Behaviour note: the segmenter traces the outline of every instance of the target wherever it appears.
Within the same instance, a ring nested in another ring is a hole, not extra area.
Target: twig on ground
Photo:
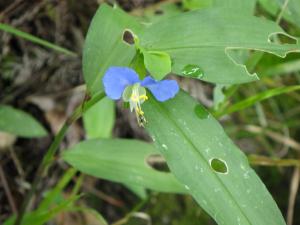
[[[300,169],[299,167],[295,167],[291,181],[290,190],[289,200],[288,204],[287,217],[287,225],[291,225],[293,224],[293,220],[295,203],[297,195],[298,189],[299,189],[300,173]]]
[[[17,213],[17,209],[11,192],[5,176],[1,163],[0,166],[0,179],[6,195],[10,206],[12,210],[12,211],[14,214]]]

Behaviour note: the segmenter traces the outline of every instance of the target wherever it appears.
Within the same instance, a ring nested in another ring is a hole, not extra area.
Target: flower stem
[[[21,224],[27,208],[30,202],[32,197],[36,190],[38,185],[43,177],[47,174],[49,168],[54,160],[54,156],[59,147],[59,146],[63,139],[70,125],[80,118],[83,114],[87,110],[99,101],[105,97],[105,93],[101,92],[85,103],[85,99],[82,104],[78,107],[76,109],[72,114],[65,122],[54,139],[54,140],[48,149],[37,171],[31,188],[25,197],[22,204],[16,219],[14,225],[19,225]]]

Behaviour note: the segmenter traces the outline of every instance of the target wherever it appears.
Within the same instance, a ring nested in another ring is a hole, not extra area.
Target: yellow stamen
[[[132,110],[134,109],[139,126],[141,126],[143,127],[146,122],[147,122],[144,116],[144,113],[141,108],[141,104],[145,101],[149,99],[148,98],[146,94],[146,90],[142,87],[141,89],[139,85],[133,87],[132,93],[129,100],[131,109]]]
[[[138,97],[143,100],[148,100],[148,97],[146,95],[142,95]]]

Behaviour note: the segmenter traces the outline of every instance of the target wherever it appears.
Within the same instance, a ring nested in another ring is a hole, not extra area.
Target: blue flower
[[[149,89],[149,90],[158,101],[162,102],[172,98],[177,94],[179,90],[179,86],[175,80],[169,80],[155,81],[152,77],[148,76],[141,81],[137,73],[133,69],[125,67],[110,67],[106,72],[103,78],[103,82],[105,91],[107,96],[113,100],[117,100],[122,98],[125,102],[129,102],[131,111],[135,111],[138,121],[141,127],[146,121],[144,117],[144,113],[141,108],[141,104],[148,99],[145,88]]]

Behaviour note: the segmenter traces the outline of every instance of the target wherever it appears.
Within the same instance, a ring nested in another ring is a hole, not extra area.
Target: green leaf
[[[204,8],[208,6],[211,6],[213,2],[213,0],[183,0],[182,2],[184,9],[186,9],[191,10]]]
[[[244,1],[236,0],[225,0],[227,1],[221,0],[214,0],[214,2],[213,7],[217,7],[224,8],[222,9],[228,12],[226,13],[237,13],[237,12],[241,14],[241,13],[245,14],[245,13],[249,15],[253,15],[255,8],[256,0],[248,0]],[[201,1],[203,0],[198,0]]]
[[[95,138],[107,138],[111,137],[114,124],[115,120],[115,106],[114,101],[111,100],[107,98],[105,98],[97,103],[87,111],[84,113],[83,117],[84,127],[86,131],[86,134],[88,139]]]
[[[298,90],[300,90],[300,85],[293,85],[295,86],[281,87],[280,87],[265,91],[255,95],[247,98],[228,107],[223,111],[221,112],[216,112],[216,114],[215,115],[219,117],[220,116],[233,113],[234,112],[242,110],[257,103],[270,98],[286,93],[292,92]]]
[[[142,79],[146,76],[147,72],[147,71],[144,64],[144,58],[143,54],[139,51],[137,51],[137,53],[134,58],[132,62],[131,63],[130,67],[134,69],[137,73],[138,74],[140,79]]]
[[[145,188],[139,185],[135,185],[130,183],[126,183],[124,184],[125,186],[126,187],[134,193],[139,197],[142,199],[146,199],[147,198],[147,194]]]
[[[228,137],[219,123],[197,102],[185,93],[181,92],[174,99],[161,103],[157,102],[152,98],[143,105],[144,111],[148,121],[146,128],[154,140],[157,147],[166,160],[170,169],[180,182],[184,184],[186,188],[202,208],[210,214],[218,224],[227,225],[239,224],[246,225],[284,225],[285,223],[280,212],[271,196],[264,185],[249,164],[246,157],[240,150]],[[211,167],[211,163],[215,159],[222,162],[223,169],[217,170]]]
[[[194,65],[203,70],[204,74],[200,79],[214,83],[227,84],[241,83],[253,81],[258,79],[256,74],[251,75],[247,70],[244,64],[241,64],[235,61],[231,51],[240,50],[256,50],[271,53],[284,58],[288,52],[300,52],[300,46],[297,44],[281,44],[270,42],[271,37],[279,33],[288,36],[278,25],[271,21],[253,16],[243,10],[237,10],[233,13],[224,6],[191,11],[169,18],[164,19],[147,27],[139,37],[141,48],[150,51],[162,51],[168,53],[172,59],[172,72],[184,76],[184,69],[188,65]],[[246,4],[247,1],[239,1],[241,5]]]
[[[135,19],[116,7],[112,8],[105,4],[101,4],[101,6],[97,11],[90,25],[84,46],[83,55],[83,70],[85,81],[89,91],[93,94],[103,90],[102,78],[106,70],[111,66],[128,66],[135,55],[136,51],[135,47],[123,41],[123,34],[125,30],[129,30],[136,34],[140,31],[142,27]]]
[[[60,213],[64,211],[77,200],[81,197],[78,195],[76,196],[72,196],[72,197],[65,200],[64,200],[55,206],[51,208],[45,209],[47,210],[36,211],[30,212],[25,215],[23,220],[22,225],[42,225],[56,216]],[[3,225],[13,225],[15,220],[15,216],[13,216],[6,220]]]
[[[273,76],[278,75],[289,74],[297,72],[300,72],[300,59],[295,59],[297,60],[291,60],[283,62],[277,63],[275,64],[273,61],[273,65],[267,65],[263,64],[261,69],[260,67],[260,69],[263,76]]]
[[[36,210],[26,213],[23,220],[22,225],[41,225],[45,223],[50,220],[58,214],[62,212],[67,210],[69,206],[73,204],[80,196],[76,195],[72,196],[67,199],[62,198],[62,194],[63,190],[73,177],[77,171],[71,168],[67,170],[59,181],[53,189],[48,192]],[[4,225],[10,225],[14,223],[15,219],[15,214],[8,219],[4,223]]]
[[[92,208],[85,207],[81,207],[71,206],[67,209],[67,211],[74,212],[81,212],[91,214],[89,215],[94,216],[98,223],[99,221],[100,225],[108,225],[107,221],[104,218],[98,211]]]
[[[219,84],[215,86],[213,90],[213,105],[214,109],[218,109],[220,104],[223,102],[224,102],[226,96],[225,95],[223,91],[223,88],[227,87],[224,85]]]
[[[20,37],[24,39],[32,42],[36,44],[38,44],[47,48],[49,48],[58,52],[64,53],[64,54],[72,56],[76,56],[77,54],[69,50],[59,46],[51,43],[42,39],[27,33],[15,28],[11,26],[6,24],[0,23],[0,30],[7,32]]]
[[[263,8],[270,14],[274,16],[276,15],[279,10],[279,7],[277,2],[275,1],[277,0],[258,0],[258,2],[262,8]]]
[[[295,25],[299,27],[300,27],[300,1],[298,0],[289,0],[288,5],[286,12],[286,17],[290,18]],[[277,0],[277,2],[279,2],[281,6],[281,8],[284,4],[285,0]]]
[[[8,132],[9,133],[22,137],[39,137],[46,136],[47,132],[38,121],[37,121],[30,115],[25,112],[6,105],[0,105],[0,131]]]
[[[146,21],[149,22],[155,22],[178,14],[183,12],[182,8],[175,3],[169,2],[161,2],[159,5],[158,3],[156,7],[149,7],[144,10],[143,11],[143,17],[145,17]]]
[[[164,78],[167,74],[171,72],[171,61],[170,57],[167,53],[158,51],[143,51],[145,67],[149,72],[156,80],[160,80]]]
[[[80,171],[93,176],[118,182],[137,185],[157,191],[182,193],[186,191],[184,189],[181,185],[174,177],[171,173],[157,171],[146,164],[147,157],[157,153],[155,149],[152,145],[139,141],[120,139],[95,139],[87,141],[81,142],[70,149],[64,152],[63,156],[64,160]]]
[[[45,197],[39,205],[37,211],[47,211],[50,207],[51,209],[51,205],[53,205],[58,197],[62,194],[63,190],[66,186],[71,180],[77,171],[74,169],[72,168],[67,170],[59,181],[54,188],[47,193]],[[65,201],[64,199],[63,201]]]
[[[283,18],[289,22],[292,23],[297,26],[300,27],[300,1],[298,0],[289,0],[288,3],[287,7],[284,10],[283,14]],[[258,0],[258,1],[263,8],[269,13],[274,16],[276,16],[278,12],[280,12],[281,11],[284,4],[285,4],[285,0]]]

